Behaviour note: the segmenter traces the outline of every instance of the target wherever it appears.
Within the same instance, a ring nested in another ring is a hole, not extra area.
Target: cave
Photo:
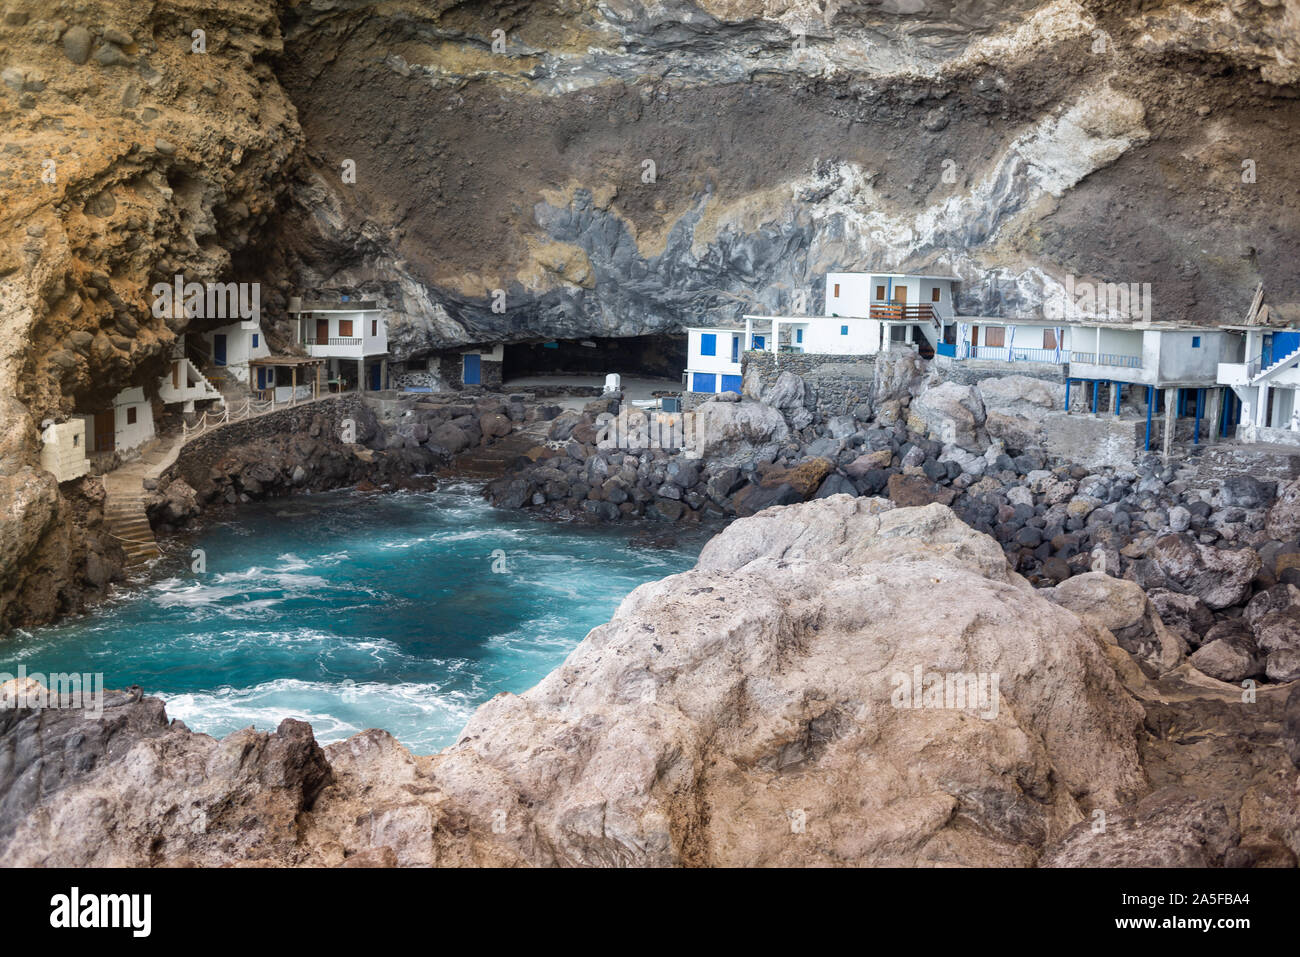
[[[687,338],[683,335],[660,334],[622,337],[596,337],[584,339],[539,340],[506,344],[504,348],[503,377],[506,384],[516,381],[558,376],[603,379],[608,373],[617,373],[624,379],[665,379],[665,387],[679,385],[687,360]]]

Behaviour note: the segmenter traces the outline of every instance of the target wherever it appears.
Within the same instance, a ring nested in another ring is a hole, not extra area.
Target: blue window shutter
[[[741,393],[742,389],[742,377],[737,375],[722,375],[719,390],[721,392],[730,392]]]
[[[259,345],[259,334],[255,333],[252,336],[252,346],[255,350]]]
[[[846,325],[841,325],[841,335],[846,336],[848,335],[848,331],[849,327]]]
[[[712,393],[716,392],[716,375],[712,373],[694,373],[692,383],[694,392]]]
[[[1192,336],[1192,348],[1200,348],[1201,344],[1201,336]]]
[[[756,350],[762,350],[765,346],[765,336],[761,335],[754,335],[753,338],[752,348]]]
[[[731,352],[731,362],[739,362],[740,340],[740,335],[732,335]]]
[[[796,343],[802,343],[803,339],[803,329],[796,329]]]
[[[702,356],[716,356],[716,334],[702,334],[700,338],[700,352]]]

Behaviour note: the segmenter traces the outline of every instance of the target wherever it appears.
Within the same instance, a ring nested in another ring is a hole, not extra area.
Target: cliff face
[[[1300,3],[1187,3],[1055,2],[980,3],[634,2],[376,4],[345,2],[287,7],[282,82],[298,108],[309,148],[276,239],[287,268],[324,287],[371,282],[402,302],[399,353],[470,341],[664,331],[694,319],[791,308],[800,290],[817,309],[827,269],[954,270],[963,280],[963,309],[988,315],[1033,313],[1067,275],[1099,281],[1150,282],[1159,318],[1204,321],[1241,317],[1259,280],[1284,310],[1300,300],[1291,260],[1300,237],[1294,181],[1282,160],[1300,145],[1296,95]],[[495,288],[507,292],[503,314],[490,309]],[[355,183],[344,182],[344,162],[355,163]],[[1246,160],[1255,163],[1254,182],[1242,182]]]
[[[112,542],[95,534],[97,515],[90,515],[91,539],[78,538],[69,524],[70,501],[48,473],[38,470],[38,428],[43,419],[102,408],[119,389],[140,384],[153,393],[169,347],[186,320],[163,321],[152,316],[150,288],[179,274],[195,282],[231,278],[231,255],[268,221],[283,170],[301,135],[291,106],[268,63],[282,47],[275,4],[267,0],[233,0],[214,9],[206,3],[8,3],[0,27],[0,111],[7,135],[0,175],[0,395],[4,404],[0,456],[0,629],[19,621],[40,621],[77,605],[82,587],[100,587],[87,567],[88,555],[112,552]]]

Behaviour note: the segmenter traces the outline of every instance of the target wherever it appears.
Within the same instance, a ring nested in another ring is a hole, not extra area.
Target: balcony
[[[899,322],[930,323],[938,323],[940,319],[939,313],[933,305],[929,303],[911,304],[897,303],[880,303],[869,305],[869,319]]]
[[[1129,355],[1094,352],[1072,351],[1069,359],[1073,363],[1139,369],[1143,367],[1142,357],[1138,355]]]
[[[1030,362],[1054,364],[1064,364],[1068,354],[1063,350],[1035,348],[978,345],[970,347],[969,358],[1014,362]]]
[[[359,359],[367,356],[387,353],[386,335],[381,334],[376,336],[353,337],[303,338],[301,342],[308,355],[315,358],[348,358]]]

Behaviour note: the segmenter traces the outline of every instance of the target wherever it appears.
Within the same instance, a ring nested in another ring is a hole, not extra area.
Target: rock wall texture
[[[942,505],[896,509],[888,501],[839,495],[738,520],[706,546],[694,570],[640,587],[548,677],[522,695],[499,694],[475,712],[456,744],[431,757],[413,757],[383,731],[369,731],[320,749],[303,723],[286,720],[274,734],[242,731],[219,742],[167,720],[159,703],[130,692],[110,695],[101,719],[71,711],[12,709],[0,713],[0,865],[267,865],[1088,865],[1140,861],[1191,864],[1295,864],[1300,835],[1291,786],[1300,695],[1264,689],[1248,704],[1218,682],[1155,688],[1135,664],[1174,640],[1137,586],[1097,573],[1048,596],[1011,571],[996,541],[972,530]],[[984,698],[953,699],[949,675],[985,676]]]

